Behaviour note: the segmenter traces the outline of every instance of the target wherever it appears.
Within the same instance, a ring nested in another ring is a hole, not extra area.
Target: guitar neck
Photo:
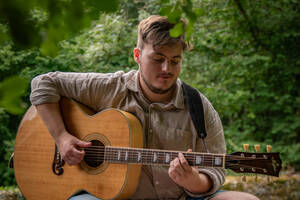
[[[154,150],[154,149],[130,148],[117,147],[105,146],[104,149],[104,161],[112,163],[130,163],[148,165],[163,165],[167,166],[171,164],[169,163],[178,156],[179,151]],[[186,152],[181,152],[191,166],[214,167],[218,167],[225,168],[225,154],[218,154]]]

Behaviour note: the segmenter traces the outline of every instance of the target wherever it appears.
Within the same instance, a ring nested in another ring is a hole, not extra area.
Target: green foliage
[[[58,42],[69,37],[83,28],[89,26],[91,22],[99,17],[99,12],[116,12],[118,7],[119,1],[117,0],[103,0],[99,1],[87,0],[45,0],[41,1],[35,0],[28,0],[25,2],[18,0],[13,0],[9,1],[0,1],[0,14],[1,22],[7,25],[6,27],[7,31],[3,31],[0,35],[0,41],[5,41],[4,38],[8,38],[10,36],[16,46],[17,47],[22,49],[37,46],[41,46],[41,51],[46,55],[55,56],[58,50],[57,46]]]
[[[27,80],[18,76],[13,76],[6,79],[0,83],[0,106],[3,107],[8,111],[14,114],[21,114],[24,110],[24,106],[22,106],[22,102],[20,98],[24,93],[26,90],[28,83],[27,85]],[[17,85],[18,87],[15,86]]]
[[[135,37],[137,33],[136,29],[132,29],[133,25],[130,19],[125,19],[115,14],[101,16],[97,24],[89,30],[83,33],[79,36],[71,40],[62,42],[61,44],[62,50],[56,59],[60,61],[69,62],[75,62],[73,63],[68,63],[69,67],[74,71],[80,71],[107,72],[116,71],[121,69],[127,71],[135,67],[135,63],[132,54],[133,48],[136,44],[136,39]]]
[[[12,133],[11,129],[12,129],[10,120],[13,120],[13,117],[10,117],[1,107],[0,110],[0,154],[3,155],[0,159],[0,172],[1,176],[0,177],[0,181],[1,185],[13,185],[17,182],[13,179],[13,170],[9,169],[8,168],[8,162],[10,154],[13,152],[13,146],[14,138],[14,134],[10,134]]]

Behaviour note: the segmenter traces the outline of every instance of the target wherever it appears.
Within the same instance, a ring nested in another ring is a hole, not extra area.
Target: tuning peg
[[[258,153],[260,149],[260,145],[259,144],[255,144],[254,147],[256,153]],[[258,177],[256,173],[255,175],[255,182],[259,181],[258,180]]]
[[[243,144],[244,151],[248,151],[249,147],[249,144]]]
[[[260,149],[260,145],[259,144],[255,144],[254,146],[256,154],[257,153],[258,153]]]
[[[271,145],[267,145],[266,148],[267,153],[270,153],[272,148],[272,146]],[[271,181],[271,177],[269,176],[267,176],[267,182],[270,182]]]
[[[249,144],[243,144],[243,148],[245,152],[247,152],[249,148]],[[246,182],[246,176],[245,173],[242,177],[242,182]]]

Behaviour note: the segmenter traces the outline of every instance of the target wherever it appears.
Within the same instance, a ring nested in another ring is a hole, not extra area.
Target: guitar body
[[[111,164],[104,162],[96,166],[91,166],[83,161],[81,165],[71,166],[65,164],[62,166],[63,172],[59,174],[54,172],[52,167],[57,154],[56,150],[54,140],[43,123],[34,106],[31,106],[24,116],[21,123],[17,134],[15,146],[14,163],[15,176],[19,187],[24,196],[29,200],[51,199],[60,200],[66,200],[73,194],[82,188],[95,196],[102,199],[125,199],[130,197],[135,191],[138,184],[141,170],[141,164]],[[87,109],[79,106],[74,102],[63,98],[60,103],[64,121],[69,132],[81,139],[87,141],[99,141],[105,146],[113,146],[141,148],[143,145],[143,138],[142,129],[140,123],[132,114],[115,109],[108,110],[92,115],[88,115]]]

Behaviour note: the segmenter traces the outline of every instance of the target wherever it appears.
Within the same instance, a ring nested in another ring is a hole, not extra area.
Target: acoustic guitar
[[[66,200],[73,194],[80,189],[84,189],[100,199],[128,199],[135,191],[139,182],[139,178],[142,165],[163,165],[168,166],[173,159],[178,156],[178,151],[150,149],[143,149],[143,137],[141,124],[135,116],[129,113],[116,109],[110,109],[94,114],[87,108],[71,100],[64,98],[60,102],[61,109],[64,121],[68,131],[82,140],[91,142],[92,146],[85,149],[85,155],[83,160],[80,165],[72,166],[67,165],[62,159],[55,144],[53,139],[39,116],[34,106],[29,108],[21,121],[16,138],[14,157],[14,165],[15,175],[19,188],[26,199],[31,200],[51,199],[52,200]],[[278,153],[261,153],[237,152],[230,154],[220,154],[192,152],[182,152],[191,166],[203,167],[228,168],[236,172],[245,173],[254,173],[278,176],[281,168],[281,161]]]

